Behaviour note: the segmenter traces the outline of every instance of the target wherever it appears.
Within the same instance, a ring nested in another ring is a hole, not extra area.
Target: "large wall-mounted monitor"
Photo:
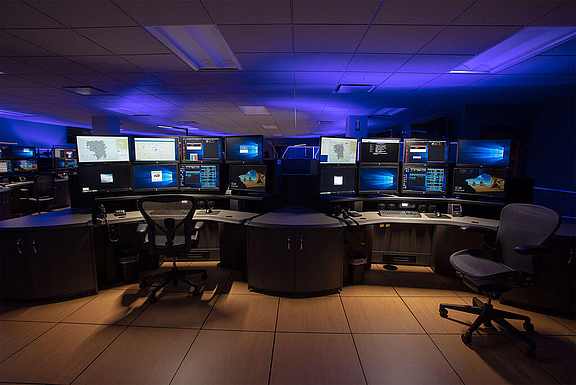
[[[12,159],[11,165],[12,167],[12,171],[16,173],[27,172],[36,172],[38,169],[37,159]]]
[[[31,159],[36,157],[36,151],[35,147],[13,146],[12,146],[10,151],[12,160],[13,159]]]
[[[129,162],[130,160],[128,138],[127,136],[76,136],[77,143],[78,159],[79,163],[93,163],[116,162]]]
[[[357,138],[329,137],[320,137],[320,147],[319,162],[322,164],[356,164],[358,140]]]
[[[83,193],[103,193],[128,191],[132,191],[132,180],[131,165],[126,163],[111,163],[107,164],[101,163],[80,165],[78,175],[80,190]]]
[[[319,168],[319,193],[323,195],[336,194],[355,194],[356,176],[356,166],[336,166],[328,167],[324,166]]]
[[[458,166],[496,166],[507,167],[509,164],[511,143],[510,139],[471,140],[467,139],[460,139],[458,142],[458,149],[456,162]]]
[[[258,192],[264,193],[266,191],[267,169],[267,165],[231,165],[229,172],[229,188],[232,190],[238,190]]]
[[[360,166],[358,170],[358,193],[372,193],[376,194],[383,193],[394,193],[398,192],[398,166]]]
[[[181,137],[180,139],[181,151],[181,162],[221,162],[221,138],[217,137]]]
[[[453,194],[457,195],[474,196],[490,198],[504,199],[504,193],[507,170],[506,168],[482,168],[478,167],[462,168],[454,168],[453,189]]]
[[[360,152],[359,161],[362,163],[399,163],[400,143],[400,139],[390,138],[362,138],[360,141]]]
[[[404,153],[403,162],[409,164],[415,164],[438,163],[444,164],[447,163],[448,147],[447,141],[443,140],[408,139],[404,140]]]
[[[54,147],[52,150],[53,170],[69,170],[77,168],[78,166],[77,154],[75,149],[65,148],[60,148]]]
[[[174,137],[134,137],[134,162],[175,162],[179,160],[178,151],[178,138]]]
[[[179,187],[183,190],[218,191],[220,188],[219,182],[220,174],[219,164],[179,164]]]
[[[429,165],[404,165],[402,171],[402,180],[401,189],[402,193],[433,195],[441,195],[446,193],[446,168]]]
[[[141,164],[133,166],[134,191],[139,191],[148,190],[146,191],[174,190],[178,188],[178,164]]]
[[[0,160],[0,174],[12,173],[12,161],[9,159],[4,159]]]
[[[227,163],[255,163],[262,162],[263,158],[263,136],[233,136],[225,138],[225,159]]]

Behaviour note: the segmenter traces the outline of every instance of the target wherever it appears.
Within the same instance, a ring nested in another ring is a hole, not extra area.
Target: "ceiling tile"
[[[573,39],[560,45],[550,49],[539,55],[539,56],[554,55],[572,55],[572,56],[576,55],[576,38]]]
[[[506,69],[497,74],[576,74],[576,56],[536,56]]]
[[[255,91],[254,86],[250,84],[236,84],[230,83],[232,84],[215,84],[214,86],[219,92],[224,93],[228,93],[253,92]]]
[[[253,84],[279,84],[294,83],[294,72],[263,71],[247,71],[248,76]]]
[[[576,78],[572,75],[493,75],[471,85],[474,87],[532,87],[537,86],[541,87],[561,85],[573,86],[576,82]]]
[[[384,72],[394,72],[410,59],[412,55],[392,54],[355,54],[348,68],[348,71]]]
[[[204,79],[211,84],[243,84],[249,83],[249,79],[243,71],[203,71],[205,72],[200,72],[200,76]]]
[[[313,0],[294,0],[294,23],[301,24],[369,24],[376,12],[381,1],[367,1],[359,0],[355,1]]]
[[[97,88],[105,86],[122,86],[123,84],[119,81],[108,76],[101,74],[77,74],[73,75],[67,75],[67,77],[81,83],[89,85]]]
[[[109,93],[117,95],[120,95],[124,97],[127,97],[131,95],[143,95],[148,94],[146,91],[133,87],[127,85],[124,85],[120,86],[102,86],[98,88],[101,89]]]
[[[345,70],[353,54],[341,54],[333,53],[335,54],[323,53],[295,53],[295,66],[297,71],[341,71]]]
[[[306,83],[315,84],[325,84],[336,85],[339,81],[342,75],[342,71],[334,72],[315,72],[311,71],[309,72],[295,72],[295,82],[301,84]]]
[[[39,67],[37,64],[31,63],[31,65],[24,64],[22,61],[25,58],[17,58],[20,60],[15,60],[10,58],[4,57],[0,57],[0,71],[10,75],[29,74],[47,74],[47,72]]]
[[[304,25],[296,25],[294,28],[294,46],[295,52],[346,52],[353,53],[357,48],[367,27],[363,25],[340,25],[336,26]]]
[[[268,70],[272,71],[277,70],[294,70],[294,55],[291,53],[239,53],[235,55],[244,70]]]
[[[47,16],[36,10],[32,7],[20,1],[0,1],[0,25],[4,28],[63,28],[62,24],[61,24]]]
[[[522,26],[530,23],[562,4],[564,2],[551,0],[547,1],[500,1],[476,1],[451,24],[454,25],[517,25]]]
[[[31,74],[32,75],[18,75],[21,77],[35,82],[40,83],[46,86],[59,87],[70,85],[71,80],[62,76],[57,75],[53,75],[39,74],[35,75]],[[0,79],[0,83],[3,83],[3,79]]]
[[[197,0],[180,1],[164,0],[128,1],[116,1],[114,2],[141,25],[145,26],[178,25],[213,24],[201,3]]]
[[[135,73],[141,71],[143,71],[131,63],[120,57],[116,56],[71,56],[69,59],[94,70],[94,72],[111,73]]]
[[[372,25],[361,44],[358,50],[359,53],[414,53],[419,50],[431,40],[441,31],[441,27],[431,26],[392,26]]]
[[[204,0],[203,3],[214,23],[221,24],[287,24],[291,22],[290,13],[290,1],[286,0],[277,0],[273,1],[267,0],[263,1],[259,0],[246,1],[228,0]]]
[[[457,87],[466,86],[482,79],[486,78],[489,75],[467,74],[444,74],[424,85],[424,87]]]
[[[105,55],[111,53],[77,33],[68,29],[28,29],[26,30],[9,30],[8,32],[26,41],[63,56],[76,55]]]
[[[119,26],[133,26],[138,25],[120,9],[111,2],[105,1],[94,1],[86,0],[76,1],[30,1],[27,3],[68,27],[96,27]]]
[[[538,26],[576,26],[576,1],[570,0],[565,3],[532,23],[531,25]]]
[[[403,73],[394,73],[385,81],[379,87],[419,87],[425,84],[439,75],[435,74],[425,74]]]
[[[83,35],[110,51],[118,55],[125,54],[154,54],[171,53],[168,49],[143,28],[139,27],[125,27],[123,28],[84,28],[76,29],[77,32]]]
[[[2,31],[0,31],[0,56],[54,56],[55,54],[42,48],[35,45],[27,42],[19,38]]]
[[[217,89],[212,86],[213,85],[205,84],[199,84],[197,85],[175,85],[176,88],[183,92],[192,94],[192,93],[196,94],[197,93],[218,93]]]
[[[150,94],[155,95],[163,95],[178,94],[182,93],[182,92],[171,86],[167,85],[142,85],[136,87]]]
[[[473,56],[469,55],[414,55],[408,62],[398,69],[398,72],[407,72],[430,73],[444,73],[448,72]]]
[[[174,85],[191,85],[202,84],[206,85],[208,83],[194,71],[188,71],[184,72],[165,72],[153,73],[154,76],[162,80],[167,83]]]
[[[373,23],[375,24],[432,25],[447,25],[453,20],[472,3],[472,0],[444,1],[445,0],[423,1],[416,0],[414,1],[403,1],[385,0]]]
[[[64,74],[62,75],[93,73],[93,70],[62,57],[22,57],[17,60],[42,69],[43,70],[57,74]]]
[[[174,54],[158,54],[156,55],[130,55],[122,56],[123,58],[148,72],[182,71],[192,70]]]
[[[346,84],[366,84],[377,85],[381,83],[391,75],[391,73],[378,73],[362,72],[358,72],[346,71],[339,83]]]
[[[292,34],[290,26],[276,26],[272,25],[268,26],[250,25],[223,25],[218,28],[234,53],[241,52],[292,52]]]
[[[475,26],[449,26],[420,51],[420,53],[441,54],[466,54],[475,55],[504,39],[519,30],[519,27]]]
[[[124,83],[129,84],[134,86],[143,85],[151,85],[164,84],[163,82],[155,77],[143,72],[141,73],[112,73],[106,74],[109,76]]]
[[[42,84],[28,79],[26,79],[18,76],[8,75],[2,75],[0,78],[0,87],[8,86],[17,87],[37,87],[46,86]]]

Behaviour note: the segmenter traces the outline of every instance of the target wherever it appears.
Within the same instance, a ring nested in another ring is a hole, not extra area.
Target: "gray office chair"
[[[39,213],[44,206],[48,210],[48,206],[55,201],[54,188],[54,174],[38,174],[34,176],[34,182],[31,189],[20,189],[26,196],[22,199],[26,200],[27,210],[29,213],[33,207]]]
[[[140,288],[146,288],[149,281],[162,278],[161,282],[149,295],[150,302],[155,303],[157,292],[172,282],[175,286],[180,280],[194,288],[193,295],[199,295],[198,285],[188,279],[186,275],[199,274],[204,281],[207,277],[207,269],[178,269],[176,262],[178,256],[185,256],[193,248],[197,247],[199,239],[199,233],[204,226],[204,222],[194,222],[193,218],[195,211],[195,202],[192,198],[179,195],[159,195],[144,197],[138,200],[138,208],[147,223],[138,225],[137,232],[143,236],[146,236],[149,249],[153,254],[158,254],[173,258],[173,265],[171,271],[144,277],[140,283]]]
[[[477,292],[488,297],[488,302],[484,303],[477,298],[473,297],[473,306],[445,304],[440,304],[439,311],[442,317],[447,317],[449,309],[480,315],[462,336],[462,341],[470,347],[472,334],[482,324],[488,328],[493,320],[510,332],[518,336],[528,344],[526,355],[531,358],[535,357],[535,344],[505,319],[524,320],[524,329],[528,332],[535,330],[530,317],[495,309],[490,302],[499,298],[501,294],[517,287],[527,287],[536,285],[538,281],[539,259],[542,255],[548,254],[552,251],[543,245],[557,230],[561,221],[559,214],[545,207],[528,204],[508,204],[501,212],[499,227],[496,236],[496,242],[491,245],[497,252],[498,262],[481,250],[473,249],[462,250],[450,255],[450,262],[456,270],[458,276],[462,277],[465,284]],[[484,234],[493,232],[489,229],[474,227],[460,227],[464,231],[472,231]]]

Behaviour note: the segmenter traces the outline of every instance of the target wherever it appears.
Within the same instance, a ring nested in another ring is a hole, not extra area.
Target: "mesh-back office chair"
[[[54,190],[54,174],[38,174],[34,176],[33,185],[31,189],[22,189],[26,196],[22,199],[26,201],[27,209],[29,213],[32,207],[34,207],[38,213],[44,205],[47,209],[47,206],[55,201]]]
[[[469,249],[458,251],[450,256],[450,262],[466,285],[479,293],[488,296],[488,302],[484,303],[475,297],[473,301],[473,306],[440,304],[439,310],[442,317],[447,317],[449,309],[480,315],[462,336],[463,342],[470,347],[472,333],[482,325],[489,327],[493,321],[524,340],[529,345],[525,353],[532,359],[535,355],[535,344],[505,319],[524,320],[524,329],[529,332],[535,330],[530,317],[495,309],[490,302],[499,298],[501,294],[515,287],[529,287],[538,283],[539,256],[550,253],[550,249],[543,245],[558,229],[561,218],[556,212],[544,207],[528,204],[509,204],[503,208],[494,246],[500,259],[496,262],[481,250]],[[475,231],[487,234],[490,230],[474,227],[461,227],[462,231]]]
[[[199,233],[204,226],[204,222],[194,222],[193,218],[195,210],[195,201],[191,198],[178,195],[145,196],[138,200],[138,207],[147,223],[138,226],[137,232],[148,237],[148,248],[153,253],[161,254],[173,258],[173,265],[170,271],[145,277],[140,284],[140,288],[145,288],[150,280],[162,278],[161,282],[149,295],[150,302],[156,302],[156,293],[171,282],[176,286],[179,280],[194,288],[193,295],[199,295],[198,285],[188,279],[186,275],[200,274],[204,281],[207,277],[207,269],[178,269],[176,265],[176,257],[186,255],[191,249],[197,247],[199,239]]]

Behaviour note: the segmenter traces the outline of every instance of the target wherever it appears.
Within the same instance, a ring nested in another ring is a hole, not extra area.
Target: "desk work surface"
[[[252,220],[247,222],[247,226],[254,227],[279,228],[329,228],[342,227],[343,225],[339,220],[309,208],[300,206],[288,206],[281,209],[259,216]]]
[[[422,224],[425,225],[440,225],[463,226],[480,226],[496,230],[499,224],[499,220],[488,219],[473,217],[454,217],[450,215],[446,215],[450,218],[430,218],[423,214],[420,218],[414,217],[383,217],[378,214],[378,212],[361,212],[362,216],[353,218],[355,220],[361,225],[365,225],[391,223]],[[355,223],[351,220],[347,218],[347,222],[355,226]]]

